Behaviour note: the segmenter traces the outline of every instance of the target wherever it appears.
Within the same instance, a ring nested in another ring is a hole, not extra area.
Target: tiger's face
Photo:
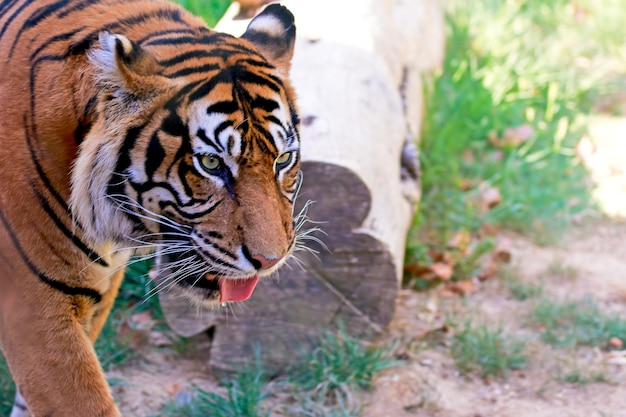
[[[95,123],[81,148],[73,174],[72,207],[74,214],[95,242],[102,244],[113,242],[119,247],[155,248],[158,258],[158,286],[176,290],[194,301],[207,304],[248,299],[260,276],[271,274],[283,264],[293,249],[295,241],[293,206],[300,184],[300,144],[293,92],[286,77],[292,52],[295,33],[292,15],[280,6],[270,6],[252,22],[241,39],[210,32],[198,35],[196,52],[182,57],[161,43],[147,41],[145,47],[120,34],[101,33],[98,47],[89,54],[103,89],[99,101],[102,116]],[[210,48],[202,47],[203,36],[211,37]]]

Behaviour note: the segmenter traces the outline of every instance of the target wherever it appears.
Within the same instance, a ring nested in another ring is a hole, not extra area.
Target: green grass
[[[500,326],[494,329],[482,324],[475,325],[467,321],[456,327],[451,346],[451,354],[458,369],[464,373],[477,372],[482,378],[499,377],[506,376],[510,370],[521,369],[527,365],[528,357],[523,353],[524,347],[523,341],[506,334]]]
[[[262,369],[259,359],[222,383],[227,392],[221,395],[195,388],[190,403],[182,405],[167,404],[164,411],[166,417],[199,417],[203,416],[222,417],[260,417],[269,416],[272,411],[280,411],[281,415],[296,415],[304,417],[356,417],[363,405],[355,390],[369,388],[375,373],[400,363],[391,358],[391,347],[364,346],[362,342],[350,336],[342,329],[338,333],[324,332],[316,343],[317,347],[304,355],[302,361],[277,382],[270,384]]]
[[[520,281],[507,281],[506,284],[512,296],[515,300],[522,301],[539,297],[543,292],[543,286],[529,283],[525,283]]]
[[[516,267],[501,267],[499,270],[499,275],[504,282],[512,298],[518,301],[525,301],[531,299],[535,299],[541,296],[543,292],[543,287],[542,285],[524,282],[519,275],[519,269]]]
[[[626,320],[616,315],[607,315],[601,312],[596,304],[590,299],[586,299],[576,302],[559,302],[545,298],[541,300],[534,308],[531,318],[531,323],[541,328],[541,339],[548,344],[560,347],[595,346],[602,347],[606,346],[611,337],[616,337],[626,342]]]
[[[595,357],[587,352],[574,349],[569,356],[559,358],[559,362],[555,370],[555,380],[561,382],[579,386],[592,384],[603,383],[614,385],[618,384],[620,377],[614,372],[612,372],[611,367],[601,361],[597,361]]]
[[[231,3],[231,0],[175,0],[175,2],[179,4],[194,14],[204,19],[210,27],[214,27],[217,22],[227,9]]]
[[[562,259],[554,259],[548,266],[546,273],[549,277],[569,281],[575,280],[579,275],[579,271],[575,268],[571,266],[565,265]]]
[[[193,397],[189,403],[178,407],[171,404],[166,406],[165,417],[202,417],[206,416],[217,417],[269,417],[269,411],[264,409],[262,405],[263,401],[269,394],[266,386],[267,380],[257,360],[254,366],[249,366],[242,371],[235,374],[234,378],[223,383],[227,391],[226,396],[222,396],[218,394],[200,389],[195,390]]]
[[[122,320],[123,312],[118,311],[114,311],[108,319],[95,345],[96,352],[99,360],[104,370],[108,370],[112,368],[123,364],[136,357],[136,353],[130,346],[128,340],[118,338],[118,329]]]
[[[325,416],[344,417],[358,416],[362,405],[356,391],[370,388],[374,375],[383,370],[401,364],[392,357],[393,346],[366,345],[361,341],[349,335],[344,327],[340,326],[338,333],[326,331],[321,334],[315,349],[305,354],[301,362],[288,373],[287,381],[292,387],[294,403],[289,409],[288,415],[296,415],[308,417],[321,417]]]
[[[0,415],[4,416],[8,416],[12,407],[15,393],[15,384],[14,384],[6,362],[0,351]]]
[[[485,224],[522,232],[540,243],[550,243],[557,239],[572,218],[592,206],[585,170],[575,155],[575,145],[586,131],[586,118],[596,97],[611,94],[623,86],[626,64],[624,48],[626,10],[620,0],[589,1],[546,0],[448,0],[446,4],[447,48],[442,71],[427,82],[424,127],[422,134],[420,158],[423,171],[421,211],[415,220],[407,251],[407,263],[423,262],[428,250],[443,251],[451,237],[460,231],[468,231],[478,240],[483,238],[482,229]],[[523,126],[533,132],[523,143],[493,144],[489,137],[502,139],[507,129]],[[485,211],[480,208],[481,189],[487,186],[499,188],[503,201],[493,209]],[[571,11],[574,4],[582,6],[584,17]]]
[[[102,366],[106,370],[124,364],[136,356],[136,352],[131,348],[129,340],[119,337],[119,328],[121,323],[132,315],[149,309],[155,318],[164,319],[156,296],[148,297],[154,286],[147,275],[152,265],[147,262],[134,262],[128,267],[112,311],[98,339],[95,344],[95,348]]]
[[[571,74],[549,56],[553,52],[549,37],[541,42],[545,49],[537,48],[538,37],[555,30],[551,21],[538,21],[533,8],[526,8],[524,1],[503,1],[450,2],[448,20],[449,34],[447,56],[442,74],[434,83],[428,99],[428,113],[422,140],[423,185],[424,189],[423,206],[425,221],[445,236],[457,229],[475,229],[485,222],[501,224],[539,237],[547,231],[562,225],[568,216],[584,208],[586,192],[583,170],[574,158],[573,146],[584,130],[579,113],[589,108],[589,88],[574,82],[577,74]],[[520,146],[494,147],[487,138],[494,132],[500,137],[506,128],[529,124],[536,133]],[[483,214],[470,200],[482,182],[498,187],[503,195],[502,204]],[[465,191],[460,188],[461,179],[476,185]],[[556,4],[554,13],[566,5]],[[559,181],[567,174],[572,180]],[[575,196],[582,203],[574,203]]]
[[[580,367],[575,367],[562,373],[558,379],[561,381],[576,385],[586,385],[596,383],[614,383],[614,381],[608,376],[606,372],[594,370],[584,369]]]
[[[334,397],[339,392],[348,390],[353,387],[364,389],[369,388],[374,375],[382,370],[400,364],[391,357],[390,349],[386,349],[375,346],[366,346],[360,341],[348,335],[344,329],[337,334],[327,331],[323,333],[316,348],[307,356],[300,367],[292,374],[295,382],[305,390],[312,392],[320,398]]]

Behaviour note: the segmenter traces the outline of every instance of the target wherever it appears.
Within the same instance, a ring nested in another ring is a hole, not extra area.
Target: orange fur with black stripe
[[[252,293],[259,277],[273,273],[293,250],[295,239],[293,204],[300,184],[298,120],[292,89],[287,78],[295,37],[294,17],[283,6],[271,5],[253,20],[241,39],[208,30],[202,21],[169,2],[142,0],[5,0],[0,3],[0,295],[0,343],[19,391],[12,416],[119,416],[92,347],[115,299],[129,255],[138,250],[156,251],[160,288],[175,291],[201,305],[244,300]]]

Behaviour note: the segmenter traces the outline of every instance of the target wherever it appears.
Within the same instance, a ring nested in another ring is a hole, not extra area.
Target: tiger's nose
[[[273,267],[280,262],[283,258],[282,256],[274,259],[268,259],[263,256],[259,255],[254,255],[256,256],[251,256],[251,260],[254,267],[258,270],[265,270],[269,269]]]

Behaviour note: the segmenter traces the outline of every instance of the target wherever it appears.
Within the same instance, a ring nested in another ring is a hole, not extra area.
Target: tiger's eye
[[[211,170],[215,170],[220,167],[221,162],[220,158],[218,156],[211,154],[207,154],[209,155],[203,155],[200,159],[200,163],[204,169],[211,171]]]
[[[290,151],[279,156],[276,160],[276,164],[279,165],[286,165],[291,159],[292,154]]]

